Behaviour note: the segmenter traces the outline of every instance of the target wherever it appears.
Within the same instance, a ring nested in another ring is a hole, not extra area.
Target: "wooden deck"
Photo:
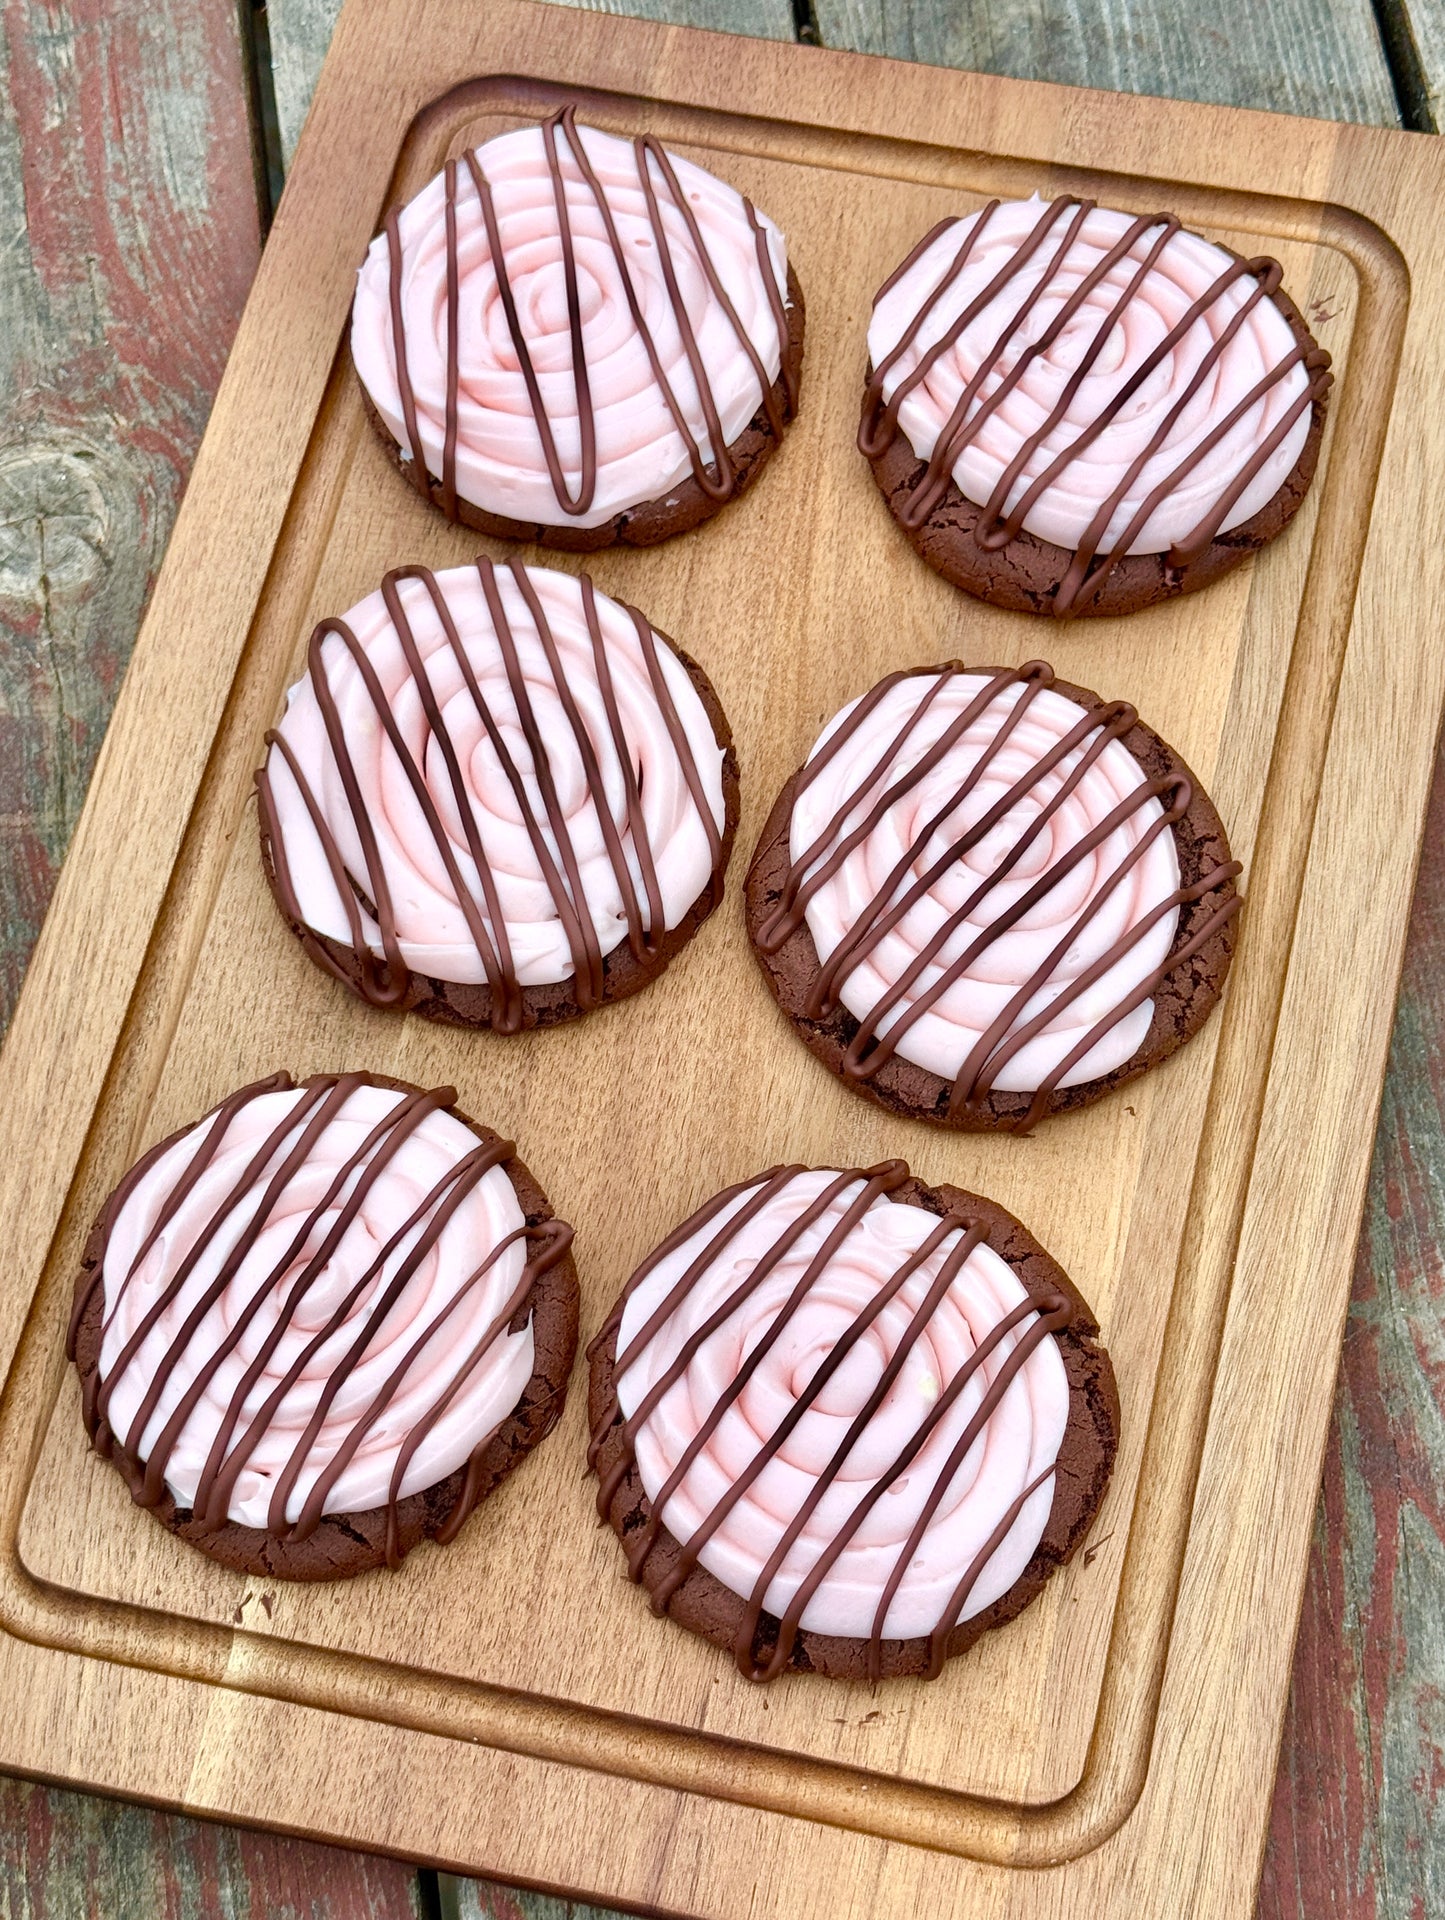
[[[44,0],[0,4],[0,192],[7,262],[0,284],[0,752],[0,1022],[9,1014],[99,749],[107,716],[204,424],[331,27],[338,0]],[[1445,1913],[1445,1331],[1445,780],[1437,779],[1372,1174],[1259,1904],[1261,1920],[1430,1920]],[[610,9],[989,71],[1434,131],[1445,119],[1445,0],[1216,0],[1206,9],[1166,0],[605,0]],[[278,1837],[250,1834],[0,1778],[0,1914],[11,1920],[298,1915],[334,1920],[450,1914],[552,1920],[588,1910]]]

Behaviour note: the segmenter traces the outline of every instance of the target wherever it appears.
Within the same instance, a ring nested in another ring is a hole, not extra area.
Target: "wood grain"
[[[17,1780],[0,1778],[0,1912],[9,1920],[76,1920],[84,1914],[107,1920],[324,1920],[424,1920],[414,1871],[399,1863],[346,1854],[322,1845],[141,1809],[58,1790],[44,1791]]]
[[[1381,125],[1399,124],[1394,91],[1371,0],[1217,0],[1205,10],[1171,0],[921,0],[812,0],[823,44],[966,69],[1092,87]]]
[[[811,89],[815,113],[841,116],[843,125],[927,125],[942,157],[928,187],[957,195],[958,153],[985,128],[997,150],[1043,164],[1067,158],[1073,165],[1167,170],[1181,187],[1182,210],[1195,220],[1212,207],[1220,231],[1233,232],[1217,195],[1186,186],[1207,153],[1217,181],[1257,191],[1270,178],[1287,178],[1294,193],[1320,195],[1326,190],[1361,202],[1411,249],[1411,334],[1401,379],[1417,399],[1409,417],[1428,417],[1435,398],[1422,321],[1437,293],[1433,256],[1416,248],[1420,170],[1433,164],[1417,147],[1317,128],[1291,128],[1286,166],[1279,123],[1127,103],[1051,119],[1058,95],[999,83],[932,76],[922,69],[857,68],[833,55],[787,51],[750,66],[747,43],[694,42],[633,27],[600,33],[582,16],[569,23],[564,45],[553,20],[502,7],[489,10],[484,41],[473,17],[443,4],[427,10],[428,33],[408,35],[405,61],[384,65],[384,85],[366,79],[376,65],[377,24],[389,9],[374,5],[355,29],[353,73],[367,93],[367,111],[338,90],[328,123],[324,86],[301,168],[334,195],[341,180],[346,193],[320,230],[305,225],[300,190],[283,209],[261,277],[255,320],[242,337],[218,413],[218,441],[230,440],[230,459],[203,455],[136,669],[126,688],[90,817],[103,823],[107,809],[122,805],[130,834],[156,849],[144,873],[128,874],[123,896],[100,828],[82,834],[52,926],[65,926],[67,900],[84,899],[107,907],[106,988],[81,1005],[62,993],[62,957],[73,977],[76,952],[48,933],[29,985],[6,1062],[24,1062],[27,1084],[43,1083],[54,1152],[44,1169],[8,1156],[3,1169],[7,1221],[17,1250],[12,1288],[0,1304],[7,1342],[29,1281],[20,1251],[39,1243],[20,1223],[54,1218],[78,1140],[77,1101],[92,1102],[99,1090],[98,1066],[110,1054],[120,1004],[138,967],[154,903],[209,754],[209,730],[201,722],[225,708],[233,671],[282,515],[274,492],[278,475],[293,474],[305,450],[311,405],[325,383],[355,250],[350,224],[369,231],[376,211],[363,184],[388,172],[395,130],[404,124],[415,100],[437,93],[452,75],[477,71],[482,57],[516,63],[550,50],[555,72],[584,72],[613,91],[643,88],[652,100],[673,97],[724,105],[741,96],[784,126],[806,118]],[[790,1889],[800,1911],[824,1911],[865,1887],[880,1910],[936,1910],[944,1885],[967,1885],[977,1893],[978,1911],[1000,1911],[1013,1877],[1005,1868],[964,1870],[936,1854],[890,1848],[845,1832],[811,1827],[805,1837],[783,1812],[747,1814],[693,1794],[681,1798],[664,1788],[611,1781],[553,1762],[527,1765],[521,1752],[501,1762],[493,1748],[456,1743],[447,1747],[445,1791],[430,1771],[435,1747],[377,1726],[367,1732],[368,1781],[381,1766],[390,1789],[380,1799],[355,1778],[352,1792],[316,1801],[309,1790],[308,1761],[334,1770],[345,1743],[333,1734],[307,1747],[300,1728],[336,1726],[319,1709],[285,1709],[229,1689],[275,1686],[288,1657],[282,1638],[244,1629],[217,1639],[190,1630],[174,1639],[196,1648],[196,1670],[223,1684],[187,1693],[189,1683],[128,1674],[112,1664],[87,1665],[87,1718],[114,1727],[112,1708],[145,1697],[148,1733],[165,1717],[172,1737],[123,1747],[87,1742],[85,1751],[123,1760],[133,1792],[182,1797],[194,1805],[252,1812],[280,1787],[322,1816],[330,1832],[453,1859],[462,1847],[473,1864],[576,1883],[567,1838],[585,1820],[590,1871],[629,1901],[714,1913],[741,1904],[743,1870],[759,1911],[772,1911]],[[1170,1368],[1206,1355],[1223,1332],[1224,1372],[1234,1417],[1210,1429],[1207,1477],[1193,1522],[1204,1548],[1197,1555],[1191,1545],[1186,1560],[1162,1701],[1158,1751],[1139,1816],[1118,1839],[1104,1840],[1070,1876],[1097,1906],[1104,1876],[1116,1871],[1135,1833],[1153,1832],[1153,1844],[1131,1854],[1131,1872],[1167,1871],[1156,1910],[1180,1910],[1180,1894],[1205,1874],[1213,1900],[1250,1879],[1251,1859],[1240,1855],[1240,1825],[1264,1792],[1287,1669],[1287,1635],[1261,1634],[1259,1615],[1235,1604],[1251,1588],[1249,1559],[1241,1559],[1252,1536],[1241,1516],[1257,1513],[1274,1557],[1273,1591],[1291,1608],[1303,1570],[1301,1523],[1318,1458],[1298,1420],[1299,1407],[1318,1408],[1321,1435],[1328,1403],[1329,1340],[1296,1342],[1291,1318],[1304,1304],[1287,1286],[1281,1299],[1260,1300],[1266,1273],[1260,1250],[1280,1243],[1272,1210],[1286,1186],[1252,1193],[1230,1315],[1221,1331],[1207,1289],[1175,1296],[1189,1309],[1170,1333]],[[1287,1189],[1305,1223],[1326,1240],[1308,1247],[1313,1280],[1338,1270],[1339,1228],[1359,1203],[1370,1072],[1384,1061],[1385,1010],[1374,1000],[1366,1010],[1346,993],[1352,958],[1369,955],[1371,984],[1392,975],[1409,862],[1401,859],[1400,820],[1409,850],[1412,823],[1422,809],[1427,753],[1421,739],[1438,699],[1436,663],[1415,664],[1408,699],[1401,698],[1406,662],[1398,648],[1398,622],[1389,623],[1396,650],[1370,648],[1368,668],[1346,647],[1354,582],[1336,573],[1357,521],[1337,473],[1356,486],[1374,470],[1363,443],[1355,459],[1328,467],[1321,511],[1328,511],[1330,559],[1309,597],[1308,644],[1287,737],[1307,742],[1329,736],[1329,700],[1322,704],[1311,676],[1343,658],[1351,709],[1366,732],[1388,726],[1397,785],[1395,837],[1369,846],[1371,891],[1360,894],[1358,861],[1344,860],[1341,849],[1358,842],[1350,779],[1339,773],[1323,789],[1315,830],[1319,851],[1299,896],[1300,859],[1288,847],[1308,844],[1310,780],[1294,777],[1282,786],[1273,834],[1279,853],[1257,870],[1252,908],[1253,952],[1261,957],[1280,951],[1273,928],[1286,934],[1289,903],[1298,897],[1306,937],[1286,987],[1291,1011],[1275,1046],[1316,1091],[1320,1072],[1310,1051],[1321,1036],[1335,1040],[1336,1060],[1359,1076],[1350,1098],[1324,1108],[1308,1154],[1298,1151]],[[127,1037],[127,1055],[160,1061],[159,1100],[119,1073],[107,1097],[107,1125],[121,1121],[121,1132],[161,1123],[166,1101],[182,1101],[196,1090],[184,1084],[203,1056],[205,1074],[226,1074],[257,1039],[257,1020],[247,1013],[240,1030],[194,1020],[168,1031],[147,1025],[164,1006],[164,983],[223,963],[225,939],[205,936],[214,906],[246,908],[247,894],[228,892],[233,856],[216,836],[250,737],[252,708],[274,679],[273,700],[287,672],[287,658],[264,623],[248,653],[239,697],[206,783],[191,844],[205,858],[186,867],[188,878],[171,907],[148,974],[147,998]],[[1278,694],[1281,637],[1288,657],[1291,610],[1300,606],[1302,546],[1285,544],[1253,573],[1242,604],[1222,587],[1191,612],[1186,645],[1146,652],[1161,720],[1207,772],[1214,767],[1216,792],[1232,795],[1236,811],[1258,804],[1264,767],[1254,730]],[[1307,229],[1278,233],[1278,211],[1255,219],[1290,252],[1294,284],[1324,270],[1342,247],[1355,246],[1359,323],[1372,347],[1369,389],[1346,380],[1339,418],[1388,398],[1391,351],[1389,258],[1346,225],[1321,249]],[[1401,577],[1389,549],[1415,511],[1409,490],[1430,484],[1419,449],[1397,434],[1385,452],[1384,496],[1397,502],[1398,517],[1378,519],[1359,600],[1360,633],[1375,633],[1383,608],[1382,583]],[[1208,704],[1191,710],[1176,654],[1204,658],[1232,627],[1237,647],[1243,619],[1251,636],[1249,665],[1231,697],[1242,702],[1243,725],[1230,728],[1234,759],[1216,766],[1224,716]],[[1221,1030],[1222,1057],[1247,1079],[1259,1057],[1258,1032],[1268,1041],[1279,978],[1259,973],[1262,959],[1241,965],[1241,985]],[[94,1599],[63,1609],[67,1633],[81,1619],[115,1621],[111,1652],[120,1658],[143,1658],[144,1617],[104,1612],[105,1584],[131,1579],[141,1565],[112,1557],[89,1569]],[[1189,1520],[1176,1466],[1189,1458],[1188,1429],[1151,1431],[1151,1460],[1159,1453],[1144,1494],[1151,1528],[1169,1512]],[[326,566],[308,581],[275,578],[274,592],[326,599],[343,587],[346,567],[372,565],[372,557],[360,540],[350,558],[341,542],[330,575]],[[292,548],[300,555],[334,504],[326,491],[327,460],[310,465],[316,485],[297,499]],[[1249,1711],[1241,1717],[1211,1666],[1218,1627],[1230,1646],[1248,1654]],[[1188,1788],[1188,1804],[1212,1805],[1221,1817],[1197,1822],[1166,1847],[1168,1794],[1155,1783],[1161,1771]],[[1219,1202],[1240,1149],[1227,1124],[1212,1133],[1204,1218]],[[255,380],[273,391],[277,354],[284,345],[294,376],[287,379],[285,414],[260,422],[243,402]],[[173,754],[164,764],[144,763],[144,780],[134,757],[146,741],[147,702],[163,702],[173,739]],[[660,613],[668,595],[678,595],[703,616],[711,605],[705,573],[694,581],[670,577],[659,557],[651,579]],[[68,1720],[36,1721],[27,1709],[40,1695],[35,1687],[19,1691],[16,1721],[0,1735],[7,1742],[65,1736]],[[1130,1607],[1110,1655],[1110,1672],[1135,1672],[1131,1631],[1157,1641],[1148,1610]],[[1266,1171],[1282,1152],[1284,1114],[1290,1110],[1284,1090],[1265,1101],[1260,1128]],[[848,1815],[849,1824],[880,1831],[901,1802],[887,1775],[872,1775],[879,1783],[879,1811],[860,1800]],[[194,616],[186,584],[204,578],[210,640],[205,656],[183,646]],[[46,1612],[58,1598],[26,1589],[22,1604],[33,1611],[7,1616],[28,1633],[60,1632]],[[1243,1497],[1241,1477],[1262,1451],[1282,1464],[1277,1484]],[[305,1006],[307,988],[288,1017],[317,1040],[333,1022],[330,1008]],[[1184,1057],[1161,1076],[1146,1129],[1155,1122],[1169,1122],[1165,1087],[1184,1087]],[[87,1161],[82,1188],[104,1182],[109,1157],[129,1144],[112,1134]],[[275,1728],[291,1724],[294,1771],[283,1783],[273,1767]],[[1282,1375],[1267,1371],[1270,1341],[1291,1337],[1287,1398],[1278,1397]],[[1353,916],[1351,951],[1341,956],[1325,910],[1328,901],[1338,918],[1346,901]],[[892,561],[870,552],[862,577],[893,598]],[[41,1322],[26,1347],[24,1380],[35,1366],[53,1383]],[[802,556],[786,570],[790,593],[804,595],[820,568]],[[745,676],[737,710],[756,735],[759,688]],[[829,247],[828,263],[873,272],[877,263],[845,246]],[[842,394],[825,351],[820,422],[832,416],[831,394]],[[172,1605],[187,1603],[170,1578],[146,1576],[146,1588]],[[27,1669],[55,1688],[55,1659],[34,1648]],[[225,546],[214,545],[205,506],[224,499]],[[446,531],[408,520],[407,541],[429,542],[434,552]],[[1174,1388],[1206,1373],[1171,1374],[1165,1405],[1192,1404],[1193,1387],[1179,1396]],[[375,511],[365,490],[370,485],[359,459],[339,471],[355,474],[358,506]],[[823,516],[872,540],[872,526],[849,515]],[[7,1605],[20,1605],[14,1582],[22,1576],[13,1559],[6,1567]],[[742,551],[750,502],[739,503],[733,538]],[[1229,1775],[1199,1773],[1201,1762],[1228,1754]],[[1145,1294],[1131,1293],[1127,1319],[1143,1323]],[[23,1447],[7,1452],[11,1487],[16,1466],[28,1467]],[[1044,1831],[1041,1822],[1021,1823],[1015,1846]],[[826,463],[809,454],[807,470],[835,483]],[[306,304],[319,279],[328,290],[321,310]],[[104,1498],[107,1483],[92,1476],[85,1499]],[[27,1535],[27,1554],[48,1543],[43,1530]],[[1106,1764],[1117,1753],[1118,1732],[1102,1741]],[[477,1819],[484,1814],[488,1846],[476,1849]],[[945,595],[938,616],[957,618],[958,605]],[[837,154],[857,157],[856,138],[838,143]],[[1132,645],[1147,640],[1148,622],[1131,628]],[[1156,1242],[1148,1268],[1156,1279],[1163,1249]],[[366,537],[380,542],[388,530],[379,520]],[[56,1766],[68,1772],[77,1762],[72,1748]],[[890,179],[908,184],[890,153]],[[707,1178],[712,1167],[691,1167],[689,1179]],[[798,606],[768,610],[796,621]],[[726,636],[713,634],[708,653],[722,650]],[[1177,1103],[1176,1121],[1193,1111],[1193,1102]],[[1106,1702],[1104,1726],[1122,1726]],[[815,276],[824,290],[825,343],[828,275]],[[1246,203],[1231,201],[1231,218],[1244,214]],[[64,1453],[45,1456],[68,1471]],[[553,1149],[566,1155],[576,1150],[564,1140]],[[328,416],[332,428],[345,428],[339,413]],[[692,554],[707,556],[703,541],[692,543]],[[46,1008],[45,1025],[28,1009]],[[288,646],[303,622],[288,626]],[[1231,1531],[1216,1538],[1227,1514]],[[1267,1269],[1278,1286],[1277,1260]],[[1168,1127],[1158,1136],[1161,1150],[1168,1140]]]
[[[284,157],[289,165],[343,0],[269,0],[268,6],[277,111]],[[708,28],[765,38],[792,40],[796,29],[792,0],[555,0],[559,4],[569,4],[603,12]]]

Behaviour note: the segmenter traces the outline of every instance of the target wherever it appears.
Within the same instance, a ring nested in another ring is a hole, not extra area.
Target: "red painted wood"
[[[1445,1259],[1445,770],[1444,752],[1439,761],[1413,915],[1311,1560],[1258,1912],[1260,1920],[1432,1920],[1445,1912]]]
[[[508,1888],[492,1882],[462,1880],[440,1875],[442,1920],[624,1920],[610,1910],[558,1900],[549,1896]],[[852,1916],[839,1916],[839,1920],[852,1920]]]
[[[0,1914],[14,1920],[284,1920],[421,1920],[415,1875],[405,1864],[345,1853],[318,1844],[259,1834],[0,1778]]]
[[[260,238],[238,0],[5,0],[0,13],[0,203],[12,210],[0,288],[0,393],[6,397],[0,460],[0,615],[10,639],[0,651],[0,1015],[8,1016],[88,782],[95,755],[258,258]]]

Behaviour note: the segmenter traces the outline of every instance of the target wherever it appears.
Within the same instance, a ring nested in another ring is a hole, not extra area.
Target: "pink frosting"
[[[918,457],[928,458],[962,393],[1036,287],[1046,281],[1045,291],[1010,335],[969,408],[974,415],[1054,321],[1068,298],[1132,223],[1123,212],[1095,207],[1065,249],[1069,212],[975,317],[899,409],[899,426]],[[1021,524],[1040,538],[1074,549],[1192,378],[1206,353],[1258,285],[1247,275],[1221,293],[1152,371],[1107,428],[1046,487]],[[1196,300],[1231,266],[1231,255],[1194,233],[1175,232],[1116,321],[1067,409],[1012,485],[1005,509],[1014,507],[1037,476],[1093,421]],[[952,476],[965,497],[984,506],[1023,443],[1040,429],[1161,230],[1156,224],[1103,277],[1049,348],[1032,359],[1018,383],[955,462]],[[1104,552],[1121,536],[1139,506],[1297,343],[1283,314],[1271,299],[1262,297],[1128,490],[1099,542]],[[1295,364],[1170,491],[1127,546],[1129,553],[1159,552],[1186,541],[1237,479],[1252,455],[1305,392],[1311,376]],[[1038,197],[1000,205],[988,218],[961,272],[939,296],[917,338],[894,365],[882,385],[887,400],[924,354],[979,296],[1049,212]],[[982,217],[975,214],[948,226],[876,304],[868,334],[871,364],[880,367],[939,284]],[[1299,459],[1311,422],[1307,406],[1221,521],[1224,529],[1243,523],[1277,493]]]
[[[913,1021],[898,1039],[898,1054],[952,1082],[977,1043],[1163,813],[1151,795],[1012,926],[987,946],[936,1003]],[[814,865],[906,770],[917,765],[948,727],[989,684],[989,675],[947,672],[900,679],[796,799],[789,835],[792,859],[799,862],[841,811],[843,822]],[[1019,682],[999,693],[928,773],[911,785],[807,904],[807,923],[820,957],[826,962],[929,821],[962,786],[1020,700]],[[841,1002],[860,1020],[867,1017],[947,919],[986,881],[1084,758],[1087,739],[1032,784],[983,840],[951,864],[899,922],[839,982]],[[1007,875],[987,890],[940,952],[877,1026],[884,1036],[979,934],[997,921],[1126,797],[1146,784],[1143,770],[1124,746],[1112,739]],[[991,1082],[1002,1091],[1035,1091],[1081,1039],[1157,970],[1169,953],[1178,923],[1177,905],[999,1069]],[[1045,984],[1016,1014],[1008,1031],[1016,1032],[1179,888],[1180,876],[1173,833],[1162,830],[1071,945]],[[977,784],[915,856],[893,898],[1030,772],[1085,715],[1085,709],[1049,687],[1035,696]],[[1129,1059],[1142,1043],[1152,1018],[1152,998],[1121,1019],[1061,1078],[1065,1087],[1097,1078]],[[815,758],[857,702],[837,714],[812,751]],[[926,693],[941,678],[943,687],[910,728]]]
[[[960,1617],[979,1613],[1015,1583],[1042,1536],[1054,1496],[1052,1475],[1068,1417],[1069,1387],[1057,1341],[1046,1336],[1023,1363],[953,1477],[888,1608],[883,1637],[912,1638],[932,1632],[964,1575],[1031,1480],[1046,1474],[979,1575]],[[934,1214],[879,1196],[848,1233],[663,1510],[665,1527],[684,1543],[747,1468],[842,1335],[939,1223]],[[765,1610],[781,1616],[813,1565],[872,1486],[897,1459],[939,1396],[1001,1320],[1028,1297],[1010,1267],[985,1244],[976,1247],[946,1291],[895,1381],[766,1591]],[[859,1341],[783,1445],[700,1552],[700,1563],[745,1599],[886,1367],[959,1235],[951,1233],[919,1267]],[[905,1473],[879,1500],[807,1603],[801,1623],[808,1631],[866,1638],[898,1556],[966,1425],[1034,1316],[1025,1316],[986,1358]],[[864,1183],[861,1177],[843,1190],[749,1297],[707,1340],[636,1436],[636,1458],[648,1496],[655,1495]],[[695,1329],[714,1313],[836,1175],[811,1169],[793,1176],[705,1271],[617,1385],[623,1413],[631,1415]],[[744,1191],[657,1266],[630,1296],[617,1337],[621,1354],[714,1233],[748,1202],[756,1187]]]
[[[311,1487],[409,1349],[433,1322],[439,1323],[324,1501],[326,1513],[367,1512],[386,1504],[399,1451],[411,1430],[437,1403],[522,1280],[527,1243],[518,1237],[470,1292],[463,1289],[499,1242],[526,1225],[510,1179],[499,1165],[488,1171],[457,1208],[331,1404],[287,1503],[287,1521],[297,1521]],[[323,1240],[350,1188],[344,1188],[303,1248],[280,1269],[294,1236],[341,1166],[404,1095],[366,1084],[350,1095],[274,1205],[252,1250],[182,1350],[136,1451],[144,1460],[175,1408],[247,1303],[260,1293],[263,1305],[187,1419],[166,1467],[166,1483],[180,1506],[190,1507],[219,1424],[250,1362],[278,1322],[280,1304],[312,1250]],[[120,1354],[269,1134],[306,1099],[301,1088],[258,1095],[236,1113],[218,1150],[148,1255],[131,1271],[148,1232],[217,1120],[214,1116],[184,1134],[142,1174],[113,1219],[103,1267],[105,1328],[99,1372],[108,1383]],[[432,1111],[411,1131],[378,1179],[245,1400],[238,1436],[378,1254],[449,1171],[478,1147],[477,1136],[447,1111]],[[414,1453],[400,1484],[399,1498],[436,1484],[464,1463],[516,1406],[534,1369],[531,1320],[520,1332],[500,1334]],[[298,1444],[325,1386],[416,1237],[405,1237],[285,1397],[238,1477],[228,1511],[230,1520],[265,1529],[272,1486]],[[112,1429],[126,1440],[147,1388],[261,1201],[268,1178],[301,1133],[298,1119],[114,1385],[108,1415]]]
[[[323,659],[391,891],[402,955],[410,969],[446,981],[481,982],[486,973],[450,878],[397,752],[384,735],[357,664],[338,636],[324,642]],[[458,758],[484,850],[495,875],[518,979],[525,986],[570,978],[575,966],[567,935],[514,794],[423,582],[401,582],[401,600]],[[595,602],[625,739],[630,750],[668,929],[680,924],[709,881],[713,865],[709,839],[649,676],[637,627],[624,607],[598,592]],[[599,806],[533,619],[509,568],[495,575],[541,732],[559,801],[576,847],[585,901],[604,957],[627,937],[624,903],[603,833]],[[601,805],[617,825],[646,922],[649,905],[638,871],[622,769],[606,710],[578,579],[552,569],[525,570],[543,610],[602,775]],[[380,591],[343,616],[371,662],[445,825],[458,869],[485,919],[487,903],[458,810],[454,787]],[[547,816],[477,568],[463,566],[433,576],[460,633],[464,651],[520,772],[538,820]],[[284,756],[273,746],[266,766],[292,884],[309,928],[350,945],[349,921],[321,841]],[[309,674],[293,687],[280,725],[353,875],[366,875],[367,863]],[[723,752],[696,689],[670,647],[652,637],[653,651],[695,759],[717,829],[724,823]],[[371,951],[382,953],[381,929],[363,907],[363,926]]]
[[[589,511],[567,516],[558,504],[499,291],[479,196],[465,165],[460,169],[457,210],[460,288],[457,492],[479,509],[519,522],[594,527],[631,507],[664,495],[691,472],[688,449],[672,418],[627,301],[622,276],[596,201],[566,137],[556,142],[578,275],[586,363],[597,424],[598,480]],[[500,136],[476,151],[494,199],[506,269],[572,498],[577,497],[581,452],[561,233],[541,129],[532,126]],[[590,128],[577,129],[612,213],[638,305],[702,458],[713,458],[704,413],[667,286],[632,142]],[[441,476],[446,422],[447,261],[444,176],[438,175],[401,211],[402,301],[408,363],[427,468]],[[705,272],[690,232],[654,162],[649,162],[679,289],[716,402],[726,445],[740,435],[762,402],[763,386]],[[669,155],[716,273],[772,382],[781,367],[778,328],[745,203],[735,189],[680,157]],[[375,239],[359,272],[351,335],[352,354],[364,386],[407,458],[411,457],[395,365],[387,239]],[[759,213],[778,292],[786,297],[786,247],[780,231]]]

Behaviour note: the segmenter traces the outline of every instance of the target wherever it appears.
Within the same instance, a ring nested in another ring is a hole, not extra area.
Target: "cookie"
[[[1100,1508],[1118,1442],[1119,1410],[1113,1371],[1090,1310],[1063,1270],[1013,1216],[994,1203],[951,1186],[927,1187],[897,1159],[859,1172],[782,1166],[718,1195],[681,1226],[639,1268],[592,1346],[589,1407],[599,1512],[610,1521],[655,1610],[731,1652],[742,1675],[761,1682],[793,1669],[849,1680],[938,1675],[945,1662],[1021,1611],[1080,1544]]]
[[[454,1110],[455,1092],[354,1073],[314,1076],[297,1086],[283,1073],[237,1091],[206,1116],[151,1148],[111,1194],[89,1238],[76,1287],[68,1350],[81,1378],[84,1421],[95,1448],[121,1471],[136,1501],[181,1538],[226,1566],[258,1576],[310,1581],[341,1578],[400,1561],[422,1538],[451,1542],[477,1505],[558,1422],[576,1348],[578,1292],[567,1227],[508,1142]]]
[[[1128,706],[1058,680],[1043,661],[1012,669],[969,669],[956,662],[896,672],[840,711],[780,795],[762,832],[745,888],[752,947],[775,998],[809,1048],[850,1086],[895,1113],[964,1131],[1027,1131],[1047,1116],[1078,1109],[1160,1063],[1196,1033],[1217,1001],[1232,957],[1239,871],[1215,809],[1187,766]]]
[[[635,610],[594,590],[590,579],[514,563],[497,568],[483,555],[473,566],[433,573],[421,566],[398,569],[344,617],[321,621],[256,780],[263,866],[280,910],[312,960],[373,1005],[507,1034],[572,1018],[637,991],[663,971],[720,901],[738,813],[738,778],[729,725],[706,674]]]
[[[1281,265],[1267,256],[1246,260],[1186,229],[1170,214],[1132,216],[1069,197],[988,203],[979,213],[938,223],[875,296],[858,442],[894,517],[922,557],[953,584],[999,607],[1063,617],[1126,614],[1210,584],[1277,535],[1298,510],[1315,468],[1324,424],[1330,362],[1281,286]]]
[[[389,214],[358,273],[350,348],[372,420],[402,471],[447,517],[486,534],[575,550],[655,543],[700,524],[751,483],[778,445],[797,405],[805,323],[804,300],[780,229],[733,188],[644,135],[629,141],[579,124],[570,105],[537,125],[506,133],[451,161],[404,208]]]

